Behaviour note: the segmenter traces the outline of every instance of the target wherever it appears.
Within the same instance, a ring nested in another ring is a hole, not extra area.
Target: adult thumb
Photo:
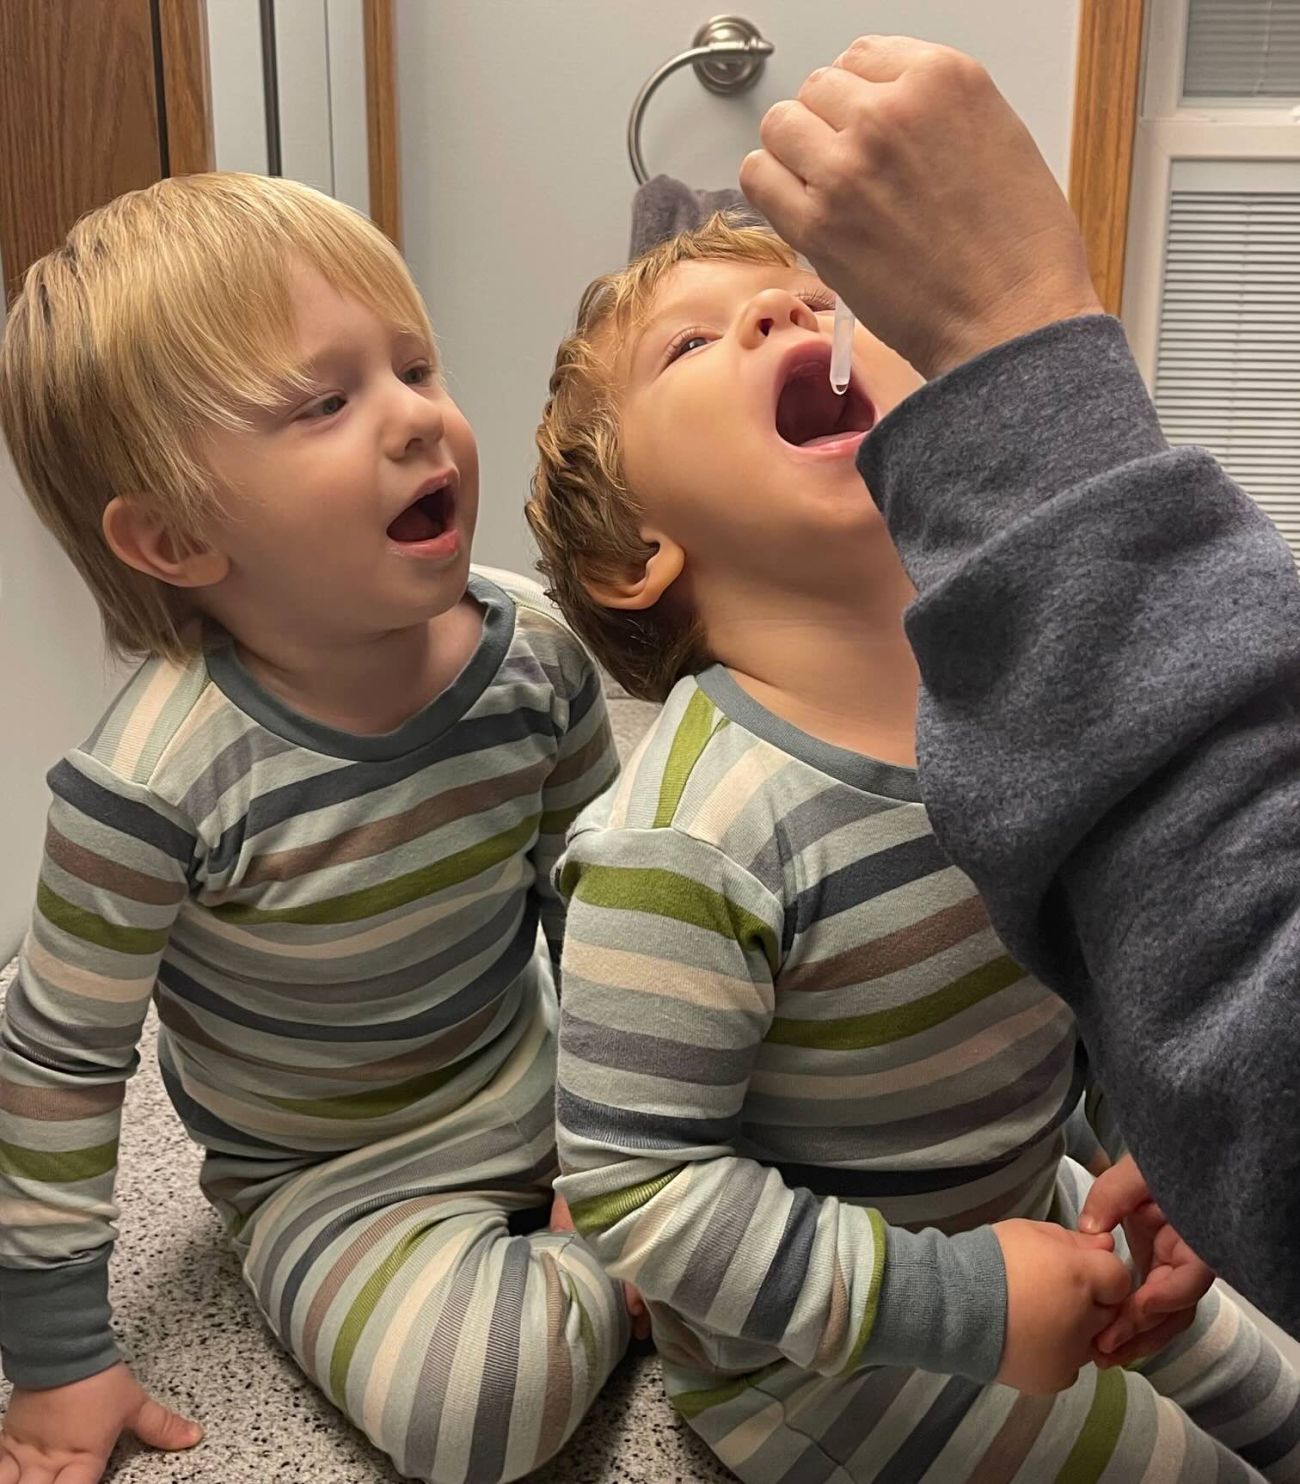
[[[195,1446],[203,1438],[203,1430],[200,1425],[163,1406],[151,1398],[146,1398],[131,1424],[131,1430],[141,1442],[151,1447],[167,1451],[178,1451]]]
[[[1145,1178],[1131,1157],[1126,1157],[1099,1176],[1089,1191],[1077,1223],[1079,1230],[1084,1233],[1110,1231],[1149,1200],[1150,1194]]]

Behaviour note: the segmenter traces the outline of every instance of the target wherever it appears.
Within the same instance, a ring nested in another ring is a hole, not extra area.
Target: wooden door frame
[[[1093,279],[1104,309],[1117,316],[1121,311],[1134,145],[1142,67],[1144,0],[1081,0],[1070,174],[1069,197],[1084,238]]]
[[[371,218],[400,250],[401,246],[401,204],[398,147],[398,116],[394,0],[363,0],[364,55],[369,178],[369,201]]]
[[[165,173],[178,175],[215,169],[206,0],[159,0],[156,9],[156,43],[161,61],[159,83],[165,118]],[[362,0],[370,213],[373,220],[400,248],[401,220],[394,0]]]
[[[164,151],[163,169],[168,176],[204,172],[214,169],[214,151],[206,0],[159,0],[155,10],[156,45],[159,62],[160,113]]]

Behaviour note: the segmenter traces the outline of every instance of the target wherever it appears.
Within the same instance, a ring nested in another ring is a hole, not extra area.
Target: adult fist
[[[1089,277],[1084,249],[1070,209],[1027,130],[978,62],[952,49],[903,37],[861,37],[830,67],[813,72],[795,99],[773,105],[762,122],[762,148],[745,158],[739,183],[758,209],[841,295],[863,324],[930,378],[1015,336],[1058,320],[1101,310]]]

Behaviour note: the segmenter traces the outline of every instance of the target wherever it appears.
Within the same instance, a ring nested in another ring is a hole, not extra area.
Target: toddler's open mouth
[[[853,379],[844,395],[837,394],[829,384],[830,347],[813,343],[806,351],[788,358],[778,375],[778,390],[775,411],[776,432],[784,442],[802,449],[849,452],[873,426],[876,419],[873,405]]]
[[[435,488],[426,488],[388,525],[387,532],[390,539],[401,545],[412,545],[434,540],[446,533],[454,518],[454,496],[450,484],[444,483]]]

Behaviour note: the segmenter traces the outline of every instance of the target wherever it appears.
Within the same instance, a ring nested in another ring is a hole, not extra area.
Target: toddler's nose
[[[743,309],[740,328],[740,340],[747,348],[755,348],[776,332],[793,328],[817,331],[820,326],[815,312],[799,297],[783,289],[768,288],[755,295]]]
[[[404,400],[395,428],[396,440],[400,453],[404,454],[435,446],[442,441],[445,429],[445,421],[439,399],[417,394]]]

